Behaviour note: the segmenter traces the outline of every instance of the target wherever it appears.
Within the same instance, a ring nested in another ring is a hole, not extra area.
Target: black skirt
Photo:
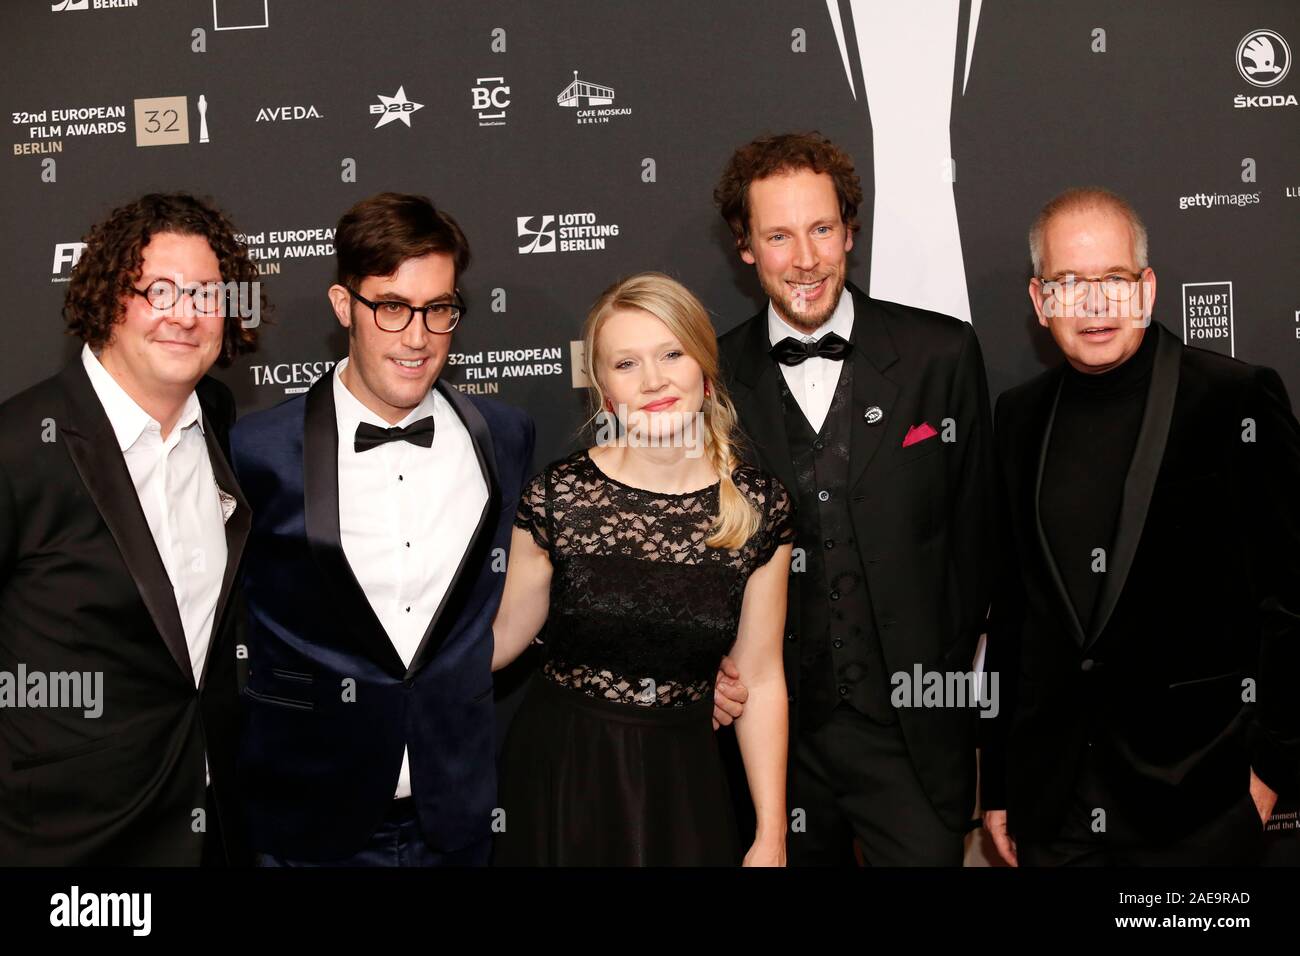
[[[727,782],[712,727],[712,696],[683,707],[648,707],[589,697],[578,690],[562,687],[540,674],[535,675],[509,730],[502,757],[499,804],[504,813],[503,828],[496,836],[494,865],[513,866],[734,866],[740,862],[736,827]]]

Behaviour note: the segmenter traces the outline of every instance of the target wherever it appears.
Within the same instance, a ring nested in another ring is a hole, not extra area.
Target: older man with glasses
[[[1158,283],[1147,258],[1147,231],[1129,202],[1102,188],[1069,189],[1045,205],[1028,236],[1034,269],[1028,292],[1038,318],[1062,351],[1065,362],[1000,397],[995,417],[1003,550],[990,623],[986,669],[1000,673],[1003,701],[982,752],[983,823],[1011,865],[1182,865],[1255,863],[1262,853],[1263,831],[1279,792],[1296,792],[1300,775],[1300,514],[1293,497],[1300,484],[1300,430],[1276,372],[1190,347],[1151,319]]]

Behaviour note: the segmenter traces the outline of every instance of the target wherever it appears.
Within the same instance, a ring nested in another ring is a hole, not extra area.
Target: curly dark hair
[[[750,240],[750,212],[748,194],[751,183],[774,175],[809,170],[830,175],[836,190],[842,218],[850,233],[858,231],[857,211],[864,198],[852,158],[818,131],[803,133],[791,133],[761,137],[737,149],[731,157],[714,192],[714,201],[731,230],[739,250],[748,249]]]
[[[86,246],[72,273],[62,312],[68,330],[97,352],[112,341],[114,327],[125,318],[125,299],[141,276],[143,250],[157,233],[205,237],[219,261],[222,282],[255,282],[259,273],[244,244],[237,241],[231,221],[211,203],[186,193],[150,193],[114,210],[107,219],[93,227],[84,239]],[[218,365],[228,367],[236,356],[256,350],[258,338],[258,328],[244,328],[240,315],[227,315]],[[264,321],[270,310],[259,284],[258,289],[260,313]]]

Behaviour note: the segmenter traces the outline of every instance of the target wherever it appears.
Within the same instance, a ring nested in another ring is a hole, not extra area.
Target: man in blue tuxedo
[[[233,466],[255,516],[243,567],[249,616],[249,720],[241,751],[251,839],[262,864],[415,865],[486,864],[496,791],[491,623],[499,601],[514,509],[531,466],[535,427],[526,414],[490,400],[466,397],[440,379],[455,328],[466,312],[456,285],[469,260],[468,242],[454,220],[421,196],[383,193],[358,203],[341,218],[335,238],[338,271],[328,297],[349,339],[349,355],[302,396],[244,419],[232,433]]]

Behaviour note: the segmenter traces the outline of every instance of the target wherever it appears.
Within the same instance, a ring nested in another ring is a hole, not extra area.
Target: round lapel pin
[[[878,424],[883,420],[884,414],[883,410],[878,406],[873,405],[867,408],[864,415],[866,422],[870,425],[874,425]]]

